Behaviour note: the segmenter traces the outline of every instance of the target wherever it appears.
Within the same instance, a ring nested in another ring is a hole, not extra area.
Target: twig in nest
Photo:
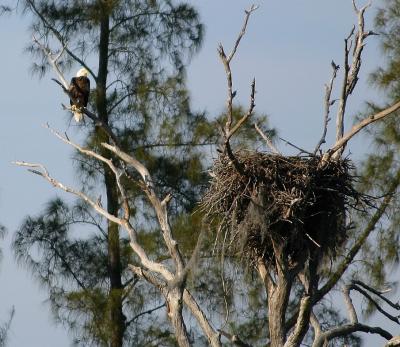
[[[314,154],[302,148],[295,145],[287,140],[283,139],[284,138],[279,137],[280,140],[285,142],[287,144],[291,146],[300,151],[299,155],[300,154],[304,153],[307,154],[311,156],[315,155]]]
[[[277,154],[281,154],[278,149],[274,146],[270,138],[260,129],[256,123],[255,122],[254,126],[256,130],[265,141],[267,145],[271,150],[273,153]]]

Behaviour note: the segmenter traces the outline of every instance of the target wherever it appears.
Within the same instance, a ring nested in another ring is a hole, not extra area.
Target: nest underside
[[[252,262],[264,259],[267,264],[275,264],[275,258],[283,256],[294,265],[304,262],[310,257],[335,257],[338,248],[346,241],[346,215],[349,208],[358,204],[360,200],[360,194],[353,188],[354,178],[351,173],[353,166],[348,159],[330,161],[321,166],[321,157],[289,157],[253,152],[242,151],[234,154],[242,168],[241,174],[226,155],[222,155],[215,161],[211,174],[213,178],[211,184],[202,201],[202,208],[206,213],[206,219],[214,224],[218,224],[216,242],[221,250],[235,254]]]

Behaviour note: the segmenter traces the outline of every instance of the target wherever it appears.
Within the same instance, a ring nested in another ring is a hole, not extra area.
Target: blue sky
[[[50,74],[40,81],[30,74],[31,57],[23,51],[31,38],[28,29],[30,19],[19,16],[0,17],[0,41],[2,48],[0,63],[2,82],[0,86],[2,123],[0,141],[0,222],[8,228],[8,237],[1,243],[4,255],[0,269],[0,317],[5,317],[10,306],[15,304],[16,314],[11,330],[9,347],[33,347],[70,346],[70,340],[65,331],[52,323],[49,307],[45,302],[45,293],[32,278],[28,271],[17,265],[8,247],[13,234],[25,215],[38,213],[50,198],[64,193],[56,191],[42,180],[11,164],[12,160],[23,160],[45,164],[53,175],[65,183],[74,185],[75,179],[70,160],[72,151],[41,126],[47,122],[62,132],[67,131],[71,138],[77,135],[60,105],[66,97],[50,79]],[[330,63],[332,59],[341,66],[343,53],[343,39],[348,33],[355,19],[350,0],[271,0],[259,2],[260,7],[250,19],[248,31],[232,64],[235,87],[238,91],[237,101],[247,104],[251,80],[255,76],[257,81],[256,110],[270,115],[270,124],[278,130],[280,135],[302,147],[312,149],[321,137],[322,125],[324,85],[330,77],[331,72]],[[197,7],[206,26],[205,42],[201,51],[192,61],[188,71],[188,83],[191,93],[193,106],[200,110],[206,110],[211,115],[217,114],[223,110],[226,94],[224,71],[216,53],[217,43],[222,42],[226,50],[230,49],[242,24],[243,12],[252,3],[242,0],[192,0],[191,3]],[[364,101],[370,99],[379,100],[380,95],[367,84],[368,73],[384,60],[378,50],[378,38],[372,37],[368,42],[365,52],[359,85],[350,102],[349,117],[363,109]],[[361,158],[368,143],[367,139],[359,137],[349,147],[355,158]],[[375,1],[367,17],[367,25],[380,1]],[[290,153],[291,149],[283,144],[278,145],[283,152]],[[332,121],[329,140],[334,132]],[[372,339],[365,346],[374,346]]]

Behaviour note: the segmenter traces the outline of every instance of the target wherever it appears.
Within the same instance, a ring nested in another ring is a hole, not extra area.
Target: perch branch
[[[46,47],[42,44],[34,37],[33,39],[36,44],[41,48],[43,52],[46,56],[50,64],[53,68],[60,81],[56,79],[51,79],[55,82],[62,87],[64,93],[68,95],[69,98],[73,99],[72,95],[70,95],[69,89],[69,85],[59,67],[57,63],[58,60],[66,49],[66,46],[63,46],[63,48],[56,57],[53,57],[53,53]],[[83,113],[93,120],[94,124],[103,128],[106,132],[112,142],[119,146],[120,144],[109,125],[94,114],[85,108],[82,109]],[[71,111],[72,110],[64,105],[62,105],[65,110]]]

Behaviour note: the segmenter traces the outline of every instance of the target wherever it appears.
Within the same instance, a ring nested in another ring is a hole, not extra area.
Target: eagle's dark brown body
[[[70,106],[75,105],[77,109],[80,109],[87,106],[90,92],[90,81],[88,77],[84,76],[78,77],[72,77],[69,89],[70,97]]]

